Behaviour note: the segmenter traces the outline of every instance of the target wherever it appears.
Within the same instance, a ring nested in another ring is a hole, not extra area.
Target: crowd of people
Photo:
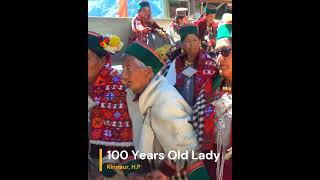
[[[232,48],[232,12],[228,7],[220,20],[216,20],[217,6],[207,3],[203,13],[197,21],[189,22],[188,9],[184,8],[177,8],[175,18],[166,30],[158,25],[152,18],[150,5],[148,1],[140,1],[137,15],[132,20],[132,30],[128,43],[121,56],[123,69],[121,73],[111,67],[112,54],[118,53],[124,45],[118,36],[109,34],[104,35],[89,31],[88,36],[88,132],[89,136],[88,149],[88,179],[93,180],[109,179],[120,180],[156,179],[162,180],[173,179],[232,180],[232,174]],[[191,159],[183,160],[178,158],[150,159],[135,158],[134,153],[162,153],[166,154],[172,151],[177,152],[193,152],[197,154],[214,152],[220,155],[217,161],[210,159]],[[169,43],[169,47],[161,50],[150,44],[149,37],[150,33],[157,34]],[[127,151],[127,156],[112,157],[107,153]],[[125,167],[140,167],[138,168],[108,168],[110,164]],[[102,172],[99,166],[102,155]]]

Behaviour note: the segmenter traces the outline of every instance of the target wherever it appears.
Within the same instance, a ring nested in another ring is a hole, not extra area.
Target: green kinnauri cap
[[[89,31],[88,32],[88,49],[89,49],[96,54],[97,54],[97,56],[101,57],[105,56],[108,52],[102,47],[100,45],[101,40],[100,40],[101,38],[100,37],[101,35],[95,32]]]
[[[149,7],[150,9],[150,3],[147,1],[143,0],[139,2],[138,5],[138,10],[140,10],[144,7]]]
[[[150,66],[155,74],[158,72],[163,65],[161,61],[160,62],[160,57],[158,53],[153,49],[144,43],[139,41],[136,41],[134,42],[128,46],[124,52],[126,54],[136,57],[139,61],[143,62],[146,66]]]
[[[208,3],[205,8],[205,13],[208,14],[216,14],[216,9],[217,9],[215,5],[211,3]]]
[[[217,33],[217,40],[223,38],[232,38],[232,14],[226,13],[225,13],[222,18],[222,19],[219,24],[218,26]]]
[[[192,24],[189,24],[181,26],[179,32],[181,39],[182,43],[183,42],[187,35],[190,34],[194,34],[198,36],[199,36],[199,31],[197,26]]]

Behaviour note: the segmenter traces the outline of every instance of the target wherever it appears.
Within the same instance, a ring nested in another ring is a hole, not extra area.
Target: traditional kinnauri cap
[[[123,42],[121,42],[120,37],[110,34],[102,35],[95,32],[89,31],[88,32],[88,49],[89,49],[95,53],[100,57],[105,56],[108,52],[112,54],[114,54],[122,49],[123,45]]]
[[[138,10],[140,10],[144,7],[149,7],[150,9],[150,3],[148,2],[149,1],[143,0],[139,2],[138,5]]]
[[[164,64],[160,61],[160,57],[158,53],[153,49],[144,43],[139,41],[136,41],[134,42],[128,46],[124,52],[126,54],[133,56],[139,60],[139,61],[143,62],[146,66],[150,66],[155,74],[158,72],[163,65]]]
[[[198,36],[199,36],[199,31],[197,26],[193,24],[189,24],[181,26],[179,32],[181,39],[182,43],[183,42],[187,35],[190,34],[194,34]]]
[[[176,11],[176,16],[181,17],[188,16],[188,9],[186,8],[177,8]]]
[[[217,40],[223,38],[232,38],[232,14],[228,13],[225,13],[222,18],[222,19],[219,24],[218,26],[217,33]]]
[[[208,3],[205,8],[205,13],[208,14],[216,14],[216,9],[217,9],[215,5],[211,3]]]

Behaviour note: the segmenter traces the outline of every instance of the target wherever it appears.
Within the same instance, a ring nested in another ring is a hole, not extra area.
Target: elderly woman
[[[158,74],[159,70],[163,65],[157,52],[142,42],[135,42],[128,46],[123,57],[123,69],[122,76],[128,87],[127,100],[129,113],[133,123],[133,133],[135,148],[138,153],[161,154],[169,155],[170,152],[185,153],[195,150],[198,146],[196,134],[192,126],[188,121],[191,119],[192,109],[179,93],[163,76]],[[178,158],[159,158],[155,157],[143,165],[145,170],[139,173],[128,172],[128,177],[143,178],[143,174],[147,174],[148,179],[168,180],[169,179],[181,179],[186,178],[190,180],[205,180],[209,179],[203,160],[191,159],[185,160]],[[138,163],[137,158],[131,163]]]
[[[108,179],[125,179],[121,171],[106,169],[107,165],[105,164],[118,164],[120,163],[118,159],[111,159],[105,156],[107,150],[116,151],[127,150],[129,153],[133,149],[131,121],[128,115],[126,100],[126,88],[121,83],[121,77],[119,73],[111,67],[111,54],[118,52],[122,48],[123,44],[120,40],[120,38],[114,35],[108,35],[104,36],[94,32],[88,32],[88,95],[89,125],[89,164],[88,169],[89,179],[104,179],[108,177]],[[105,177],[103,177],[98,171],[99,163],[99,149],[102,148],[103,160],[102,173]]]

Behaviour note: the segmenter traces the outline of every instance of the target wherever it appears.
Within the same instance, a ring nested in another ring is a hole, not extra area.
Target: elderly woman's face
[[[122,79],[129,89],[131,89],[133,93],[141,93],[145,88],[147,86],[150,79],[153,74],[150,73],[152,73],[152,69],[144,66],[142,62],[138,62],[138,61],[135,57],[131,56],[128,55],[123,58],[123,65],[122,63],[123,70],[121,76],[122,74]]]
[[[218,54],[217,60],[219,64],[219,68],[222,73],[222,75],[228,79],[232,79],[232,50],[231,39],[226,38],[218,39],[215,49],[216,50],[220,51],[219,56]]]
[[[101,58],[96,55],[96,54],[89,49],[88,50],[88,83],[90,83],[90,84],[94,82],[104,63],[104,57]]]
[[[143,20],[147,20],[151,18],[151,9],[148,7],[143,7],[139,12],[140,18],[141,16]]]
[[[192,34],[188,34],[184,40],[183,43],[183,49],[187,55],[197,55],[199,53],[200,49],[200,40],[197,35]]]

